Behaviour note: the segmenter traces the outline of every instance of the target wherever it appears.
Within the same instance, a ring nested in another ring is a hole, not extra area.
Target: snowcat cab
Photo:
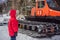
[[[51,0],[36,0],[36,7],[32,8],[31,12],[31,16],[60,16],[60,8],[56,2],[57,1]]]
[[[56,1],[54,0],[36,0],[35,3],[36,1],[36,6],[31,9],[31,16],[27,18],[28,20],[35,21],[50,22],[55,22],[58,20],[59,22],[60,18],[60,8]],[[52,20],[53,21],[51,21],[51,20]]]

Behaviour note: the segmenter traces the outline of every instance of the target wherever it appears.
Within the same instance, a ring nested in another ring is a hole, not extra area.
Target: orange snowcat
[[[55,34],[60,34],[60,7],[55,0],[37,0],[35,1],[36,5],[36,6],[31,9],[31,15],[26,17],[25,17],[27,21],[20,21],[20,24],[22,24],[24,29],[27,29],[36,31],[41,34],[50,35]],[[41,35],[43,36],[45,35]]]

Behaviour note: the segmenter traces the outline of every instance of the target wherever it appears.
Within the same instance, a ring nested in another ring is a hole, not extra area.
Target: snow
[[[10,17],[8,14],[2,14],[4,15],[0,15],[0,23],[8,23],[8,21]]]
[[[9,38],[7,28],[6,26],[0,26],[0,40],[9,40]]]
[[[33,38],[24,34],[18,32],[17,40],[60,40],[60,35],[56,36],[58,35],[51,37],[53,38]],[[8,34],[8,29],[7,25],[2,25],[4,26],[0,26],[0,40],[10,40],[10,38]]]

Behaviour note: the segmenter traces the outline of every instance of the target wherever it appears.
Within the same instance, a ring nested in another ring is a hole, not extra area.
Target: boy
[[[13,9],[11,10],[10,11],[10,18],[8,24],[8,28],[9,34],[11,38],[11,40],[16,40],[16,38],[18,30],[18,21],[16,19],[16,11],[17,10]]]

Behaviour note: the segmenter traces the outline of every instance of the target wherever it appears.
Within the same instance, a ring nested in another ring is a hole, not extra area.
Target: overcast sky
[[[0,0],[0,3],[7,2],[7,0]]]

